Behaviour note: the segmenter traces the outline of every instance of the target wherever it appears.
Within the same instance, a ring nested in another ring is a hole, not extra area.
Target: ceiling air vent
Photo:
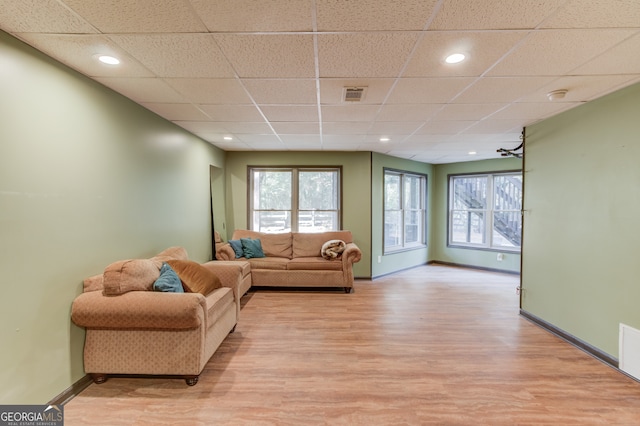
[[[345,87],[343,93],[343,102],[359,102],[363,100],[366,91],[366,87]]]

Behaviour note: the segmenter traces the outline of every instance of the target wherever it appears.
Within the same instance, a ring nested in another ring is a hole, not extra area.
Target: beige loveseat
[[[104,273],[84,280],[84,292],[73,301],[71,317],[74,323],[87,329],[84,350],[84,369],[96,383],[103,383],[109,375],[167,375],[184,377],[188,385],[195,385],[205,365],[228,334],[234,331],[240,311],[239,290],[243,266],[213,261],[202,264],[189,261],[185,249],[173,246],[153,258],[120,261],[107,266]],[[176,293],[153,291],[152,287],[159,275],[164,261],[170,264],[176,271],[181,283],[198,292]]]
[[[299,287],[342,287],[348,294],[352,290],[354,281],[353,268],[353,263],[360,261],[362,253],[353,240],[351,231],[337,231],[318,233],[283,233],[273,234],[244,230],[235,230],[231,239],[237,241],[247,238],[252,239],[259,239],[265,256],[254,258],[237,257],[235,252],[228,242],[216,246],[216,259],[226,261],[248,261],[250,265],[252,286]],[[344,250],[338,258],[329,260],[322,257],[322,249],[324,244],[334,239],[345,242]]]

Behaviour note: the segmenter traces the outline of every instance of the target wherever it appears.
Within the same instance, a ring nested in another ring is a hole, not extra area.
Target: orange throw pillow
[[[166,261],[176,273],[182,282],[185,292],[200,293],[206,296],[211,292],[218,288],[222,287],[220,280],[214,273],[205,268],[195,261],[170,259]]]

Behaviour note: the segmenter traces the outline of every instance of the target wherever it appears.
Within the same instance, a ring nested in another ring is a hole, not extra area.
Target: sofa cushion
[[[302,257],[320,257],[322,245],[329,240],[341,240],[348,244],[354,241],[350,231],[330,231],[332,232],[314,233],[293,233],[292,237],[293,239],[293,258]]]
[[[287,270],[338,270],[338,271],[342,270],[342,262],[330,261],[325,259],[321,257],[302,257],[298,258],[295,258],[289,261],[287,265]]]
[[[287,270],[287,263],[291,261],[289,259],[277,257],[265,257],[263,258],[254,258],[249,260],[249,264],[251,265],[251,270],[253,271],[257,269],[282,270]]]
[[[160,275],[158,279],[154,282],[153,286],[153,290],[157,291],[179,293],[183,293],[184,291],[183,286],[180,279],[175,271],[165,262],[162,266],[160,270]]]
[[[185,292],[201,293],[206,296],[207,295],[214,290],[222,286],[218,277],[211,271],[205,268],[197,262],[186,260],[177,260],[168,260],[166,263],[175,271],[182,282]]]
[[[106,267],[103,276],[104,294],[110,296],[119,295],[131,291],[148,291],[152,289],[153,284],[160,275],[159,269],[153,261],[149,259],[132,259],[128,260],[122,260],[111,264]]]
[[[244,252],[242,244],[243,243],[239,240],[229,240],[229,244],[232,248],[235,254],[235,258],[240,258],[244,256]]]
[[[96,275],[86,278],[83,282],[83,292],[103,291],[103,274],[98,274],[100,275]]]
[[[247,259],[256,258],[261,258],[265,257],[265,253],[264,253],[262,248],[260,239],[241,238],[241,242],[242,244],[244,257]]]
[[[187,252],[185,248],[180,246],[174,246],[166,249],[161,252],[155,256],[150,259],[156,264],[156,265],[159,270],[162,266],[162,264],[168,260],[173,259],[188,260],[188,256]]]
[[[263,251],[266,257],[277,257],[292,258],[292,237],[290,232],[271,234],[247,230],[236,230],[233,235],[233,239],[249,238],[256,239],[260,239]]]

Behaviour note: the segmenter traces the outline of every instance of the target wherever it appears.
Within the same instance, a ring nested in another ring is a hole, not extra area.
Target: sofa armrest
[[[148,291],[133,291],[117,296],[104,296],[101,291],[82,293],[74,300],[72,307],[71,318],[76,325],[91,329],[155,329],[178,330],[195,329],[204,324],[206,312],[206,300],[204,296],[198,293],[168,293]]]
[[[236,302],[236,308],[237,318],[239,318],[240,310],[240,284],[242,280],[242,266],[239,262],[236,266],[235,264],[223,263],[215,260],[203,263],[202,266],[215,274],[220,279],[222,286],[227,287],[232,289],[235,302]],[[233,251],[230,246],[228,247]]]
[[[236,256],[234,250],[228,242],[221,244],[216,244],[216,249],[215,258],[218,260],[235,260]]]
[[[362,256],[362,253],[358,246],[354,243],[347,243],[345,249],[342,254],[342,259],[343,263],[352,263],[350,264],[356,263],[360,261]]]

